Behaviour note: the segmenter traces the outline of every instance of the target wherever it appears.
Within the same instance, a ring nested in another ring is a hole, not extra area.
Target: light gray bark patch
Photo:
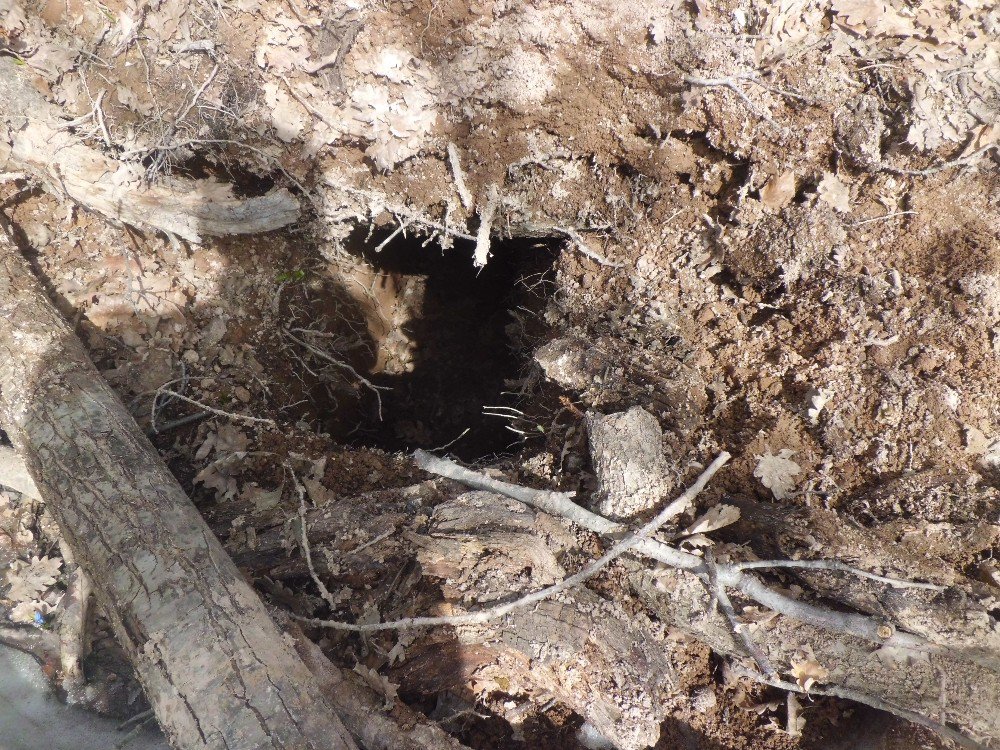
[[[597,481],[598,493],[592,509],[603,517],[624,521],[634,518],[655,507],[677,487],[677,479],[666,458],[663,447],[663,432],[656,418],[639,406],[624,412],[608,415],[591,412],[587,414],[587,421],[593,466]]]

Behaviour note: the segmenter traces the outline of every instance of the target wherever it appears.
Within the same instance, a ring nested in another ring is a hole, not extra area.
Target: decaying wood
[[[42,181],[56,195],[69,197],[81,205],[115,221],[197,242],[203,237],[266,232],[294,223],[299,217],[299,203],[286,189],[277,189],[259,197],[236,199],[228,186],[207,180],[186,180],[164,176],[151,185],[145,183],[143,167],[138,163],[121,162],[81,143],[78,138],[60,125],[59,113],[30,83],[24,70],[8,57],[0,60],[0,98],[5,103],[0,115],[0,164],[23,171]]]
[[[76,559],[93,582],[95,595],[134,665],[162,727],[176,748],[352,748],[356,745],[311,678],[311,673],[269,617],[264,605],[239,572],[119,400],[87,358],[85,350],[47,300],[27,263],[4,235],[0,237],[0,420],[30,472]]]
[[[817,587],[825,599],[791,599],[734,564],[718,564],[749,637],[780,675],[811,651],[831,675],[823,688],[923,722],[968,746],[1000,739],[1000,712],[991,709],[1000,699],[996,653],[987,637],[978,651],[965,646],[960,634],[988,636],[982,606],[960,592],[978,588],[943,563],[926,560],[915,568],[904,544],[878,566],[888,576],[910,576],[948,584],[946,591],[930,585],[920,588],[859,578],[851,569],[786,571],[827,584]],[[655,622],[667,622],[738,662],[747,660],[746,646],[724,614],[715,607],[713,592],[695,568],[655,567],[637,557],[620,561],[637,598],[611,601],[584,588],[569,592],[528,612],[511,614],[499,621],[428,634],[409,650],[411,657],[395,674],[411,689],[458,689],[471,675],[500,674],[530,695],[559,697],[622,747],[638,748],[654,737],[669,709],[669,646]],[[424,583],[444,597],[444,609],[438,599],[414,597],[416,582],[379,597],[384,620],[415,613],[462,612],[536,590],[564,576],[564,559],[586,560],[561,520],[490,492],[430,496],[433,512],[427,525],[428,506],[407,506],[404,497],[416,490],[400,491],[382,523],[371,505],[363,523],[401,528],[389,552],[370,548],[348,558],[334,578],[342,581],[354,570],[370,571],[365,584],[381,591],[379,566],[391,559],[394,570],[407,555],[419,563]],[[866,529],[853,529],[848,538],[850,548],[824,545],[828,538],[820,532],[810,554],[841,558],[849,564],[864,565],[871,560],[850,550],[886,548],[885,541]],[[852,608],[858,591],[877,591],[911,607],[862,615],[830,608],[824,601],[838,601]],[[331,540],[352,529],[333,520],[349,502],[337,508],[311,512],[307,523]],[[909,627],[948,604],[959,615],[943,635]],[[780,510],[770,516],[774,534],[805,535],[794,515],[784,528]],[[633,672],[622,664],[620,653],[643,654],[642,668]],[[518,488],[546,496],[554,513],[566,499],[559,494]],[[633,615],[637,605],[654,616],[650,620]],[[948,684],[946,703],[942,705],[941,680]],[[301,573],[291,557],[284,570]],[[491,491],[504,484],[483,478]],[[967,735],[957,735],[947,725],[960,727]],[[759,553],[775,552],[763,541]],[[606,520],[608,534],[619,526]]]
[[[468,750],[465,746],[450,736],[439,727],[397,700],[389,714],[385,710],[385,700],[366,685],[360,683],[352,674],[333,665],[318,646],[306,637],[297,624],[283,613],[275,612],[275,619],[294,640],[296,650],[314,676],[320,689],[334,707],[359,745],[367,750]]]
[[[795,559],[813,558],[820,554],[858,567],[933,581],[949,587],[943,592],[895,589],[864,580],[851,580],[841,573],[800,569],[791,572],[818,595],[831,598],[851,608],[883,619],[901,629],[921,636],[931,643],[993,666],[1000,673],[1000,632],[991,613],[996,589],[964,576],[913,543],[899,544],[877,527],[870,530],[849,523],[832,511],[812,508],[762,504],[745,499],[733,499],[741,511],[741,520],[733,529],[734,538],[753,539],[755,551],[762,556]]]

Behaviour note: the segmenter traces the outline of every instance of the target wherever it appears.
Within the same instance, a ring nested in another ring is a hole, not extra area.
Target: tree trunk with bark
[[[0,418],[79,563],[93,581],[95,594],[129,655],[160,723],[175,747],[191,750],[203,748],[306,748],[344,750],[356,745],[321,693],[308,668],[270,618],[261,600],[246,582],[150,444],[88,358],[81,343],[50,304],[27,263],[6,236],[0,235]]]

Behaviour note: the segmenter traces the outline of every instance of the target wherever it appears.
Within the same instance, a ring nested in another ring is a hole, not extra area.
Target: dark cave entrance
[[[351,247],[401,288],[399,305],[408,306],[394,338],[403,342],[405,364],[371,377],[372,382],[388,389],[382,392],[382,415],[372,408],[349,442],[390,451],[443,448],[465,461],[478,461],[517,451],[531,435],[543,436],[532,416],[538,402],[532,378],[532,351],[545,337],[544,307],[553,287],[553,265],[562,241],[555,239],[513,239],[493,242],[491,258],[485,267],[478,270],[472,263],[472,243],[459,241],[448,250],[422,236],[398,237],[376,250],[390,233],[358,233]]]

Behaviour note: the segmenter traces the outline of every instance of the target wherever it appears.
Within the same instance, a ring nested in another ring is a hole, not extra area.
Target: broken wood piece
[[[592,509],[601,516],[617,521],[625,521],[638,517],[657,506],[660,500],[670,494],[677,486],[677,477],[667,462],[663,446],[663,432],[655,416],[639,406],[624,412],[606,415],[591,411],[587,415],[587,426],[594,472],[597,480],[597,496],[591,504]]]
[[[308,669],[270,618],[262,602],[237,569],[114,392],[101,377],[77,338],[51,305],[30,268],[6,235],[0,232],[0,419],[79,564],[91,579],[97,599],[134,666],[159,721],[174,746],[182,750],[289,748],[355,750],[355,743],[316,686]]]
[[[141,163],[119,161],[83,144],[77,137],[63,129],[57,110],[31,85],[24,70],[7,57],[0,60],[0,98],[5,103],[0,118],[0,165],[7,163],[40,179],[52,193],[67,196],[81,205],[112,220],[147,230],[159,231],[193,242],[200,242],[204,237],[268,232],[298,221],[299,204],[287,189],[275,189],[262,196],[240,199],[233,196],[230,186],[210,180],[183,179],[166,176],[148,185]]]

